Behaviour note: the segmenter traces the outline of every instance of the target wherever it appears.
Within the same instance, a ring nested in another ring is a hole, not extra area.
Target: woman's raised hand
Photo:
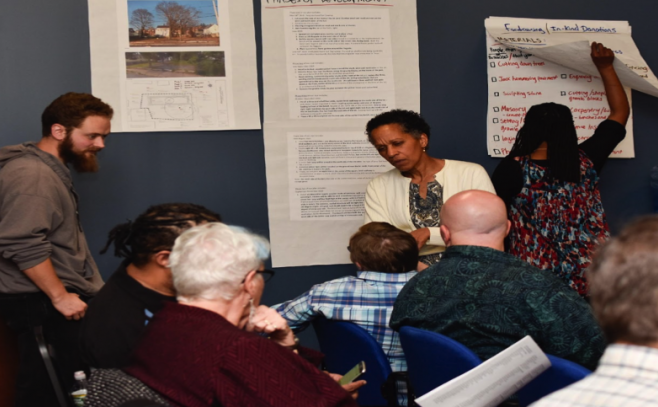
[[[591,45],[591,57],[594,63],[599,70],[606,67],[611,66],[615,58],[614,52],[610,49],[606,47],[601,43],[593,42]]]
[[[613,62],[615,58],[613,51],[602,44],[595,42],[591,43],[591,57],[599,72],[604,85],[606,95],[611,112],[608,118],[621,124],[626,125],[630,112],[630,107],[626,93],[617,75],[613,66]]]

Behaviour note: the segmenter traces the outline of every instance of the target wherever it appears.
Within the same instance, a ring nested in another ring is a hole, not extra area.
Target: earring
[[[249,298],[249,308],[250,306],[249,314],[246,325],[248,331],[251,327],[253,327],[253,319],[255,315],[256,309],[254,306],[253,302],[253,298]]]
[[[252,319],[255,313],[255,308],[253,302],[253,298],[251,298],[249,299],[250,315],[250,320]]]

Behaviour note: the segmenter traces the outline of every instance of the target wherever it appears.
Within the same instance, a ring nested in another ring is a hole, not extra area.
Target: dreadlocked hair
[[[527,112],[524,125],[518,132],[515,142],[510,153],[510,157],[528,156],[538,148],[543,142],[547,142],[547,151],[551,174],[558,180],[568,182],[580,182],[580,163],[578,147],[578,140],[570,109],[566,106],[554,103],[545,103],[532,106]]]
[[[181,203],[170,203],[151,206],[133,222],[129,220],[125,223],[115,226],[109,233],[107,243],[100,253],[104,254],[113,243],[115,248],[114,252],[115,256],[124,258],[138,267],[145,265],[152,254],[165,250],[171,250],[177,237],[186,230],[197,225],[208,222],[221,222],[221,216],[200,205]]]

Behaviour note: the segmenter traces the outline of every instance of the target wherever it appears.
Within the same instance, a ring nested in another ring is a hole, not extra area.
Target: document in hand
[[[526,336],[515,344],[466,373],[440,386],[416,400],[416,403],[422,407],[437,406],[466,407],[490,407],[497,406],[552,365],[543,352],[530,336]]]

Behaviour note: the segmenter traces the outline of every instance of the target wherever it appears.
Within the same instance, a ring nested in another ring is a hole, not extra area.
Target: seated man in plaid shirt
[[[289,324],[293,331],[298,332],[308,327],[312,320],[322,316],[332,320],[348,321],[359,325],[372,335],[381,346],[389,361],[394,372],[407,370],[407,366],[398,334],[389,327],[389,323],[395,299],[404,285],[417,274],[415,270],[418,263],[418,249],[415,239],[409,234],[383,222],[372,222],[361,227],[351,238],[349,244],[350,258],[359,270],[356,277],[344,277],[313,286],[310,290],[293,300],[273,306]],[[406,397],[401,397],[399,402],[406,402]],[[406,393],[405,389],[399,388],[399,393]]]

